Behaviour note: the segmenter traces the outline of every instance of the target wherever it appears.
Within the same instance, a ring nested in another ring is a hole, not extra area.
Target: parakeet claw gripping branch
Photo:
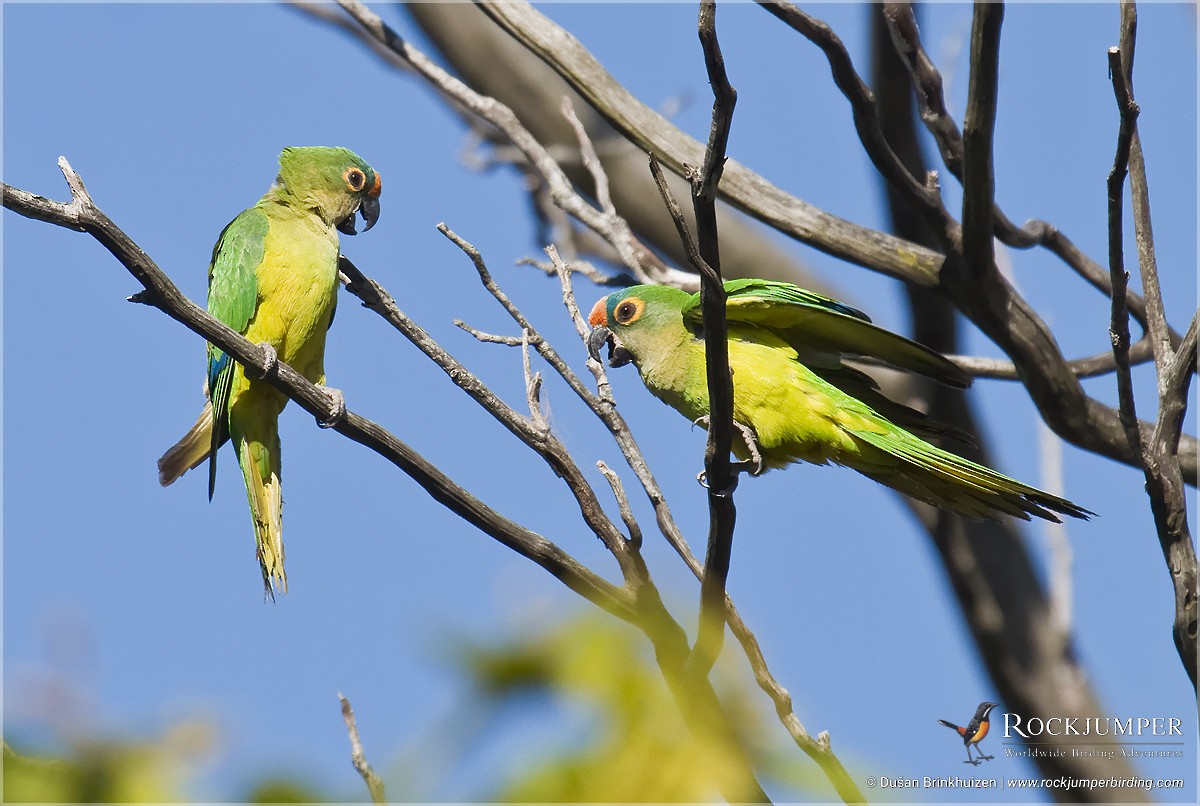
[[[355,215],[362,215],[365,233],[379,218],[380,175],[349,149],[332,147],[295,147],[282,150],[278,179],[257,204],[238,215],[221,233],[209,264],[209,313],[262,347],[268,358],[268,376],[276,361],[286,362],[311,382],[323,385],[325,337],[336,307],[339,245],[338,232],[355,235]],[[287,590],[281,520],[280,450],[277,421],[288,397],[261,378],[248,377],[243,367],[210,343],[207,350],[208,404],[187,434],[158,460],[160,483],[165,487],[205,460],[209,460],[209,498],[214,494],[218,448],[231,439],[243,474],[256,537],[258,559],[267,596]],[[339,393],[331,399],[344,416],[344,400]]]
[[[913,498],[969,518],[995,519],[1000,512],[1027,520],[1032,516],[1058,522],[1058,513],[1084,519],[1095,514],[1071,502],[1015,480],[934,445],[927,439],[958,438],[962,433],[884,395],[870,375],[842,362],[844,357],[870,357],[901,370],[915,372],[952,387],[967,388],[973,379],[939,353],[874,325],[865,314],[842,303],[786,283],[752,279],[725,282],[730,366],[733,373],[735,422],[748,440],[734,440],[733,451],[746,470],[779,468],[798,461],[846,466]],[[666,286],[639,285],[599,299],[590,314],[589,352],[596,361],[607,344],[611,367],[633,363],[650,392],[695,423],[707,426],[709,403],[705,370],[705,343],[699,296]]]

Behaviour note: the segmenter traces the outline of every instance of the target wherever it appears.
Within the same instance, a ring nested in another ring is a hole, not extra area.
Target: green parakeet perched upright
[[[209,265],[208,312],[256,344],[263,345],[313,383],[325,385],[324,357],[326,333],[334,315],[338,280],[339,232],[355,235],[355,213],[361,213],[367,231],[379,217],[380,175],[349,149],[332,147],[294,147],[284,149],[279,158],[280,170],[273,186],[254,206],[240,213],[220,234]],[[288,398],[264,380],[247,378],[242,366],[210,343],[207,350],[207,385],[209,400],[192,429],[158,461],[160,483],[165,487],[208,458],[210,500],[214,492],[217,449],[231,438],[244,477],[257,543],[257,556],[268,596],[287,591],[281,524],[280,446],[276,421]]]
[[[909,496],[966,517],[992,519],[1000,512],[1028,520],[1031,515],[1058,522],[1055,512],[1083,519],[1094,513],[935,446],[924,439],[950,434],[955,430],[884,396],[871,376],[842,362],[843,356],[866,356],[954,387],[968,388],[972,378],[940,354],[872,324],[865,314],[839,302],[786,283],[746,279],[726,282],[730,366],[733,374],[735,422],[751,433],[765,468],[779,468],[796,461],[844,465]],[[671,287],[642,285],[615,292],[597,302],[590,314],[589,350],[596,359],[607,341],[612,367],[633,362],[650,392],[692,421],[703,421],[709,410],[700,296]],[[752,456],[749,445],[734,433],[734,455],[747,462]]]

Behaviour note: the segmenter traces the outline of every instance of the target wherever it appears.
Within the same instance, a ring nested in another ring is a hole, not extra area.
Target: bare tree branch
[[[970,67],[967,107],[963,130],[963,178],[962,253],[965,272],[975,278],[983,278],[994,266],[993,232],[994,210],[994,184],[992,148],[996,114],[1000,31],[1004,8],[1002,3],[975,3],[971,38]]]
[[[1117,151],[1109,181],[1110,271],[1113,277],[1112,338],[1119,369],[1117,377],[1121,417],[1131,447],[1141,456],[1158,538],[1171,576],[1175,605],[1172,631],[1176,648],[1194,689],[1197,685],[1198,575],[1195,550],[1187,520],[1186,498],[1175,435],[1186,406],[1186,388],[1172,377],[1175,370],[1195,367],[1194,355],[1177,366],[1164,312],[1154,250],[1145,167],[1136,125],[1139,110],[1133,95],[1133,66],[1136,37],[1136,7],[1132,0],[1122,0],[1120,46],[1108,49],[1109,66],[1120,115]],[[1134,222],[1147,315],[1158,380],[1159,408],[1157,426],[1147,435],[1138,429],[1128,355],[1128,315],[1121,291],[1129,276],[1124,270],[1122,242],[1122,185],[1128,169],[1130,179]]]
[[[1014,362],[1009,360],[951,354],[945,354],[947,358],[974,377],[1004,380],[1022,380]],[[1066,365],[1070,372],[1080,379],[1094,377],[1114,372],[1116,368],[1116,361],[1112,351],[1108,350],[1091,356],[1067,361]],[[1135,365],[1154,360],[1149,338],[1145,336],[1129,347],[1129,356],[1130,364]]]
[[[884,2],[883,12],[897,52],[910,74],[916,93],[921,118],[939,146],[943,162],[952,175],[962,182],[964,153],[962,135],[945,105],[942,77],[923,48],[911,2]],[[1022,227],[1018,227],[993,203],[996,236],[1007,246],[1023,249],[1039,245],[1048,249],[1090,284],[1108,297],[1113,295],[1109,273],[1075,246],[1073,242],[1055,226],[1045,221],[1030,220]],[[1129,310],[1143,327],[1147,326],[1144,300],[1132,291],[1126,293]],[[1174,341],[1178,342],[1178,334],[1173,334]]]
[[[388,803],[384,784],[367,761],[364,752],[352,707],[348,699],[339,692],[338,696],[341,706],[341,712],[346,725],[351,745],[352,755],[352,764],[362,777],[368,788],[373,804],[383,804]]]
[[[597,461],[597,467],[609,483],[618,505],[619,511],[628,531],[630,543],[636,547],[641,547],[643,540],[643,535],[630,506],[626,493],[618,475],[603,461]]]
[[[944,207],[937,189],[917,181],[912,173],[908,171],[887,142],[876,115],[874,96],[856,72],[843,43],[826,23],[810,16],[790,3],[773,0],[758,0],[763,7],[816,44],[826,54],[836,84],[850,102],[859,138],[876,167],[892,188],[926,217],[933,233],[951,245],[959,236],[957,226]],[[946,111],[941,94],[941,77],[921,48],[910,4],[893,3],[884,6],[891,6],[893,28],[906,31],[913,42],[897,38],[898,47],[905,45],[918,86],[927,89],[923,104],[933,131],[941,134],[948,150],[947,162],[955,176],[962,180],[963,148],[962,137]],[[1027,226],[1036,236],[1025,232],[1023,247],[1046,240],[1063,253],[1069,254],[1085,279],[1107,276],[1052,226],[1043,222],[1031,222]],[[953,356],[954,361],[968,371],[980,377],[1021,379],[1016,367],[1011,361]],[[1094,356],[1069,362],[1068,367],[1078,377],[1088,377],[1114,370],[1111,350]],[[1000,231],[1002,223],[1015,230],[991,200],[991,205]],[[1149,345],[1138,342],[1137,361],[1150,358]],[[1144,321],[1144,306],[1137,294],[1131,294],[1131,302],[1141,314],[1140,321]],[[1107,296],[1112,290],[1104,282],[1098,286]],[[929,85],[920,84],[923,77]]]
[[[1059,603],[1063,585],[1054,578],[1048,593],[1016,522],[970,522],[904,499],[928,531],[981,659],[1008,710],[1019,713],[1059,713],[1066,709],[1079,718],[1103,717],[1106,712],[1093,691]],[[874,63],[872,73],[881,124],[892,146],[914,176],[925,170],[919,146],[910,85],[881,9],[872,9]],[[927,289],[907,287],[915,339],[945,354],[959,349],[959,320],[951,301]],[[927,402],[928,415],[965,430],[977,444],[964,455],[988,466],[991,462],[987,436],[971,406],[971,394],[914,378],[913,385]],[[1134,770],[1124,759],[1094,759],[1082,756],[1045,754],[1033,757],[1043,777],[1081,779],[1104,776],[1133,777]],[[937,242],[925,219],[889,187],[887,193],[893,226],[899,236],[932,245]],[[1077,789],[1059,796],[1064,800],[1102,796],[1101,791]],[[1110,795],[1121,800],[1145,800],[1141,791],[1125,790]],[[1051,437],[1041,439],[1044,445],[1054,444]],[[1110,350],[1107,357],[1110,368],[1114,360]]]
[[[1112,288],[1110,335],[1117,368],[1116,376],[1119,401],[1119,416],[1127,439],[1143,470],[1145,453],[1138,424],[1129,359],[1130,335],[1125,291],[1129,276],[1124,267],[1123,246],[1123,188],[1128,169],[1129,154],[1138,108],[1132,99],[1122,64],[1120,47],[1112,47],[1108,51],[1109,66],[1120,112],[1120,124],[1114,164],[1108,179],[1108,213],[1109,257]]]
[[[1166,453],[1177,454],[1183,421],[1187,410],[1187,389],[1197,369],[1197,332],[1200,325],[1200,310],[1196,311],[1165,373],[1165,379],[1160,382],[1161,401],[1159,416],[1152,439],[1153,444],[1161,443]]]

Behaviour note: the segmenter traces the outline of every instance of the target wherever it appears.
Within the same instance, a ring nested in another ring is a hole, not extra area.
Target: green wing
[[[263,259],[265,240],[270,222],[259,208],[250,208],[239,215],[223,230],[214,249],[209,269],[208,311],[216,318],[239,333],[244,333],[255,312],[257,299],[257,270]],[[207,350],[209,391],[213,415],[212,439],[209,457],[209,499],[214,495],[217,451],[228,436],[228,408],[234,369],[231,357],[210,343]]]
[[[724,283],[728,296],[726,313],[729,323],[750,325],[771,330],[796,350],[802,362],[814,369],[839,367],[842,354],[872,358],[896,368],[916,372],[951,387],[966,388],[971,385],[971,377],[940,354],[915,342],[874,325],[866,314],[845,304],[788,283],[755,279],[742,279]],[[700,297],[697,293],[684,305],[683,318],[690,328],[697,329],[701,323]]]

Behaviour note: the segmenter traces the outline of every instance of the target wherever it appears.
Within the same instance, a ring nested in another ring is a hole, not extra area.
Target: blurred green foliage
[[[189,722],[174,726],[158,741],[141,743],[137,742],[92,740],[75,743],[68,754],[60,757],[24,754],[15,750],[5,741],[3,751],[3,800],[7,803],[125,803],[189,802],[195,799],[187,790],[197,760],[211,739],[211,731],[203,723]],[[302,784],[277,778],[265,778],[237,800],[249,803],[326,802],[329,798]]]
[[[744,789],[737,777],[741,768],[729,760],[744,755],[754,767],[794,795],[818,782],[779,726],[760,709],[765,700],[749,683],[752,679],[734,646],[716,670],[718,689],[734,729],[732,739],[698,738],[687,726],[644,637],[633,628],[601,614],[586,614],[534,635],[489,646],[468,645],[459,649],[460,664],[470,675],[485,706],[492,707],[533,693],[590,712],[589,731],[581,741],[551,750],[514,771],[489,794],[491,800],[517,802],[592,801],[625,802],[668,801],[708,802],[721,799],[721,792]]]
[[[549,627],[486,643],[459,637],[449,642],[449,661],[465,677],[466,691],[450,713],[413,735],[389,737],[395,750],[367,745],[366,757],[385,782],[392,801],[464,800],[522,802],[604,801],[609,802],[707,802],[742,788],[734,758],[746,757],[769,789],[791,800],[829,797],[828,785],[764,710],[765,702],[735,646],[728,648],[713,675],[734,730],[723,739],[698,738],[685,722],[643,635],[603,614],[590,613],[564,619]],[[212,725],[183,721],[155,739],[141,742],[96,739],[67,741],[69,751],[58,757],[37,755],[4,745],[3,798],[8,802],[177,802],[197,799],[193,784],[199,763],[217,741]],[[293,779],[265,776],[247,792],[233,794],[235,799],[253,803],[314,802],[368,797],[365,786],[336,798]],[[329,753],[344,754],[349,768],[348,746],[337,745]],[[482,751],[490,760],[479,774],[478,754]],[[470,784],[458,778],[475,763]],[[503,743],[515,727],[520,742]],[[369,706],[361,705],[360,719],[371,719]]]
[[[185,749],[177,740],[151,743],[130,743],[91,741],[77,743],[69,757],[53,757],[25,755],[4,744],[3,765],[3,797],[5,802],[148,802],[179,801],[185,799],[180,785],[186,771],[186,759],[180,752]]]

